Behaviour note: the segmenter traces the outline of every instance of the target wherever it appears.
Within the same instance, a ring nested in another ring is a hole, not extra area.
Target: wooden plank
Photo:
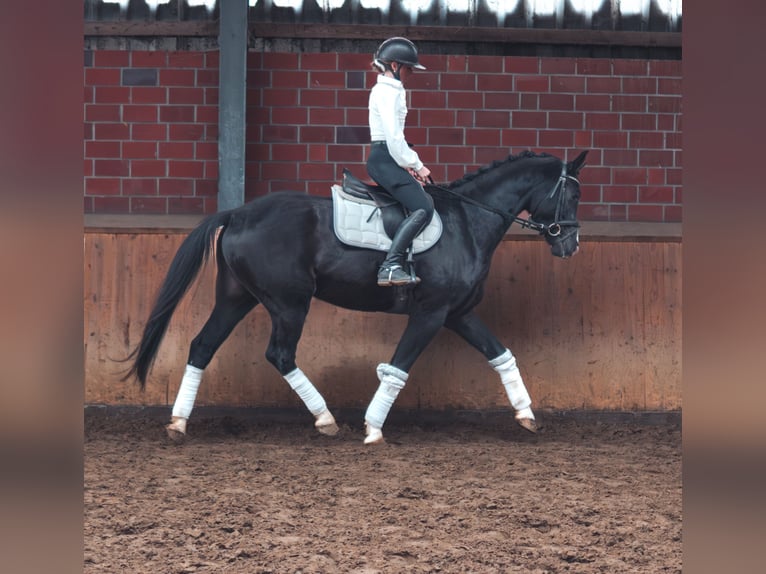
[[[396,34],[408,37],[415,41],[526,44],[603,45],[619,46],[681,48],[681,33],[671,32],[649,32],[573,29],[500,28],[452,26],[405,26],[305,23],[251,22],[248,27],[250,33],[259,38],[297,38],[365,40],[381,40]],[[185,36],[190,37],[214,37],[218,35],[218,22],[204,21],[179,21],[165,22],[143,21],[123,21],[107,22],[85,21],[84,26],[84,36],[139,37]]]
[[[516,356],[537,408],[555,409],[638,410],[677,410],[681,408],[681,244],[677,242],[583,242],[580,254],[568,260],[554,259],[544,241],[503,241],[496,253],[478,314]],[[98,233],[85,233],[85,299],[86,403],[118,405],[170,405],[175,397],[188,352],[189,343],[203,325],[214,303],[214,269],[209,266],[181,303],[172,320],[144,394],[130,381],[120,382],[119,371],[125,366],[112,360],[126,356],[139,339],[155,293],[184,234]],[[315,300],[298,351],[298,362],[333,407],[365,408],[376,389],[375,365],[389,360],[406,322],[406,317],[343,310]],[[498,377],[488,366],[485,358],[454,334],[443,329],[415,365],[397,403],[401,408],[444,409],[500,409],[509,407]],[[200,406],[300,407],[300,401],[264,357],[270,334],[270,318],[261,306],[240,323],[209,365],[197,401]]]

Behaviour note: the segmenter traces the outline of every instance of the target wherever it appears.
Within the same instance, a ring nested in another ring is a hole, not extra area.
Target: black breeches
[[[419,209],[425,210],[426,218],[423,228],[431,221],[434,211],[433,199],[423,189],[416,179],[406,170],[397,165],[384,145],[373,145],[367,163],[367,172],[371,178],[385,189],[411,213]]]

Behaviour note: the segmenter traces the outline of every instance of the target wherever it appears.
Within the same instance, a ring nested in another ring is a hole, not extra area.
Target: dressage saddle
[[[393,238],[399,226],[407,215],[405,208],[387,191],[382,186],[368,184],[357,178],[347,168],[343,168],[342,187],[344,192],[355,197],[373,201],[378,209],[382,219],[384,230],[389,238]]]

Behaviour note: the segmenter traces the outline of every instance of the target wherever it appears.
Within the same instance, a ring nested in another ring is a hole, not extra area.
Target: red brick
[[[617,166],[638,166],[638,153],[636,150],[616,149],[607,149],[603,151],[603,161],[604,165]]]
[[[308,145],[308,160],[316,162],[322,162],[327,160],[327,146],[323,145]]]
[[[266,69],[281,70],[285,69],[290,70],[295,70],[299,68],[299,54],[293,53],[267,52],[262,55],[263,62],[262,67]]]
[[[199,87],[218,86],[219,84],[219,72],[216,70],[212,70],[202,69],[196,71],[196,81],[194,85]]]
[[[198,123],[217,123],[219,118],[219,110],[217,106],[195,106],[195,121]]]
[[[280,71],[280,72],[272,74],[272,80],[270,84],[270,88],[279,89],[297,89],[309,87],[309,74],[304,71]]]
[[[664,139],[664,134],[660,132],[630,132],[629,147],[636,149],[659,149],[665,147]]]
[[[523,127],[540,129],[545,128],[547,124],[547,115],[545,112],[513,111],[511,119],[511,126],[514,128],[525,128]]]
[[[548,127],[555,129],[567,129],[576,130],[584,128],[584,114],[571,112],[548,112]]]
[[[475,113],[475,120],[474,125],[477,127],[485,127],[498,129],[510,127],[510,120],[511,114],[507,111],[487,111],[477,110]],[[445,121],[444,123],[440,123],[440,125],[451,125]]]
[[[195,182],[195,187],[194,195],[197,196],[208,197],[212,197],[217,196],[218,190],[218,185],[216,179],[201,179],[196,181]]]
[[[542,58],[540,65],[542,74],[575,74],[576,70],[577,60],[570,58]]]
[[[585,128],[593,130],[616,130],[620,129],[621,114],[605,113],[587,113],[585,116]]]
[[[656,114],[657,122],[657,129],[664,131],[674,131],[676,128],[676,116],[669,114]]]
[[[189,196],[193,195],[194,189],[194,181],[191,179],[176,179],[167,178],[159,180],[159,194],[166,197],[173,196]]]
[[[121,158],[121,145],[119,141],[99,141],[87,141],[85,147],[85,157],[92,158]]]
[[[168,124],[168,139],[175,141],[195,141],[203,139],[205,132],[205,126],[197,124]]]
[[[165,67],[167,63],[167,56],[168,52],[162,51],[131,51],[131,63],[132,67],[149,67],[158,68]]]
[[[160,142],[158,145],[158,153],[157,157],[164,159],[191,159],[195,158],[195,144],[191,142]]]
[[[205,60],[205,68],[219,68],[220,56],[220,51],[211,51],[204,54]],[[248,54],[248,61],[249,59],[251,54]]]
[[[191,87],[193,88],[179,87],[168,88],[168,95],[167,102],[170,104],[205,104],[205,93],[203,88]]]
[[[549,76],[525,75],[515,75],[515,91],[522,92],[549,92],[550,80]]]
[[[646,183],[647,176],[646,175],[646,169],[643,167],[618,167],[613,169],[613,180],[615,184],[629,184],[642,185]]]
[[[94,60],[94,67],[116,67],[114,68],[128,67],[130,63],[130,52],[121,50],[93,50]]]
[[[218,142],[198,142],[194,144],[195,153],[188,157],[195,157],[198,159],[218,160]],[[175,144],[167,144],[170,145],[177,145]],[[185,144],[177,144],[180,145],[187,145]]]
[[[130,177],[166,177],[166,162],[163,160],[131,160],[130,165]]]
[[[212,180],[217,182],[219,172],[218,171],[219,167],[218,165],[218,161],[204,161],[205,167],[204,177]]]
[[[663,221],[664,210],[662,205],[636,204],[628,206],[628,220],[634,222],[659,222]]]
[[[85,193],[92,196],[107,195],[119,195],[120,191],[120,180],[117,178],[97,178],[87,178],[85,181]]]
[[[337,104],[339,107],[346,108],[354,107],[367,109],[368,105],[369,95],[367,91],[361,90],[345,90],[337,93]],[[419,92],[412,93],[411,94],[413,106]]]
[[[619,131],[595,131],[593,134],[593,145],[600,148],[610,148],[623,149],[628,147],[628,136],[627,132]]]
[[[85,159],[83,162],[83,176],[86,177],[91,177],[93,174],[93,161],[89,159]]]
[[[462,128],[442,127],[434,127],[429,129],[429,141],[433,144],[442,146],[449,145],[465,145],[464,135],[464,131]]]
[[[263,136],[262,141],[267,142],[293,142],[297,141],[298,135],[298,126],[275,126],[267,125],[263,127]]]
[[[476,74],[458,73],[453,73],[451,74],[442,74],[441,79],[441,89],[451,91],[463,91],[467,90],[471,91],[475,91],[477,87],[476,78]],[[495,89],[508,89],[506,88],[492,88]]]
[[[263,105],[269,107],[289,106],[294,107],[298,105],[298,90],[284,89],[273,89],[267,88],[263,90]]]
[[[123,214],[130,213],[130,200],[126,197],[94,197],[93,200],[94,213],[112,213]]]
[[[173,52],[168,52],[167,63],[170,68],[202,68],[205,64],[205,53],[189,51],[171,51]]]
[[[160,121],[170,123],[193,123],[195,120],[195,110],[194,106],[162,106],[159,108],[160,112]]]
[[[636,186],[613,185],[611,186],[606,186],[603,190],[603,203],[636,203],[638,195],[638,190]]]
[[[513,76],[509,75],[496,75],[487,74],[477,76],[476,83],[478,90],[484,92],[497,92],[512,93],[514,89]]]
[[[589,148],[593,145],[592,138],[592,132],[588,131],[576,131],[574,134],[574,143],[575,147],[582,148]]]
[[[586,83],[586,92],[592,94],[599,93],[616,94],[622,92],[622,82],[620,78],[608,77],[588,77]]]
[[[298,164],[291,162],[264,162],[261,166],[261,177],[265,180],[273,180],[277,181],[282,180],[297,180]]]
[[[574,103],[575,99],[573,95],[565,94],[541,94],[539,97],[539,105],[542,110],[553,110],[570,111],[574,110]]]
[[[204,104],[209,105],[218,105],[218,88],[204,88]]]
[[[124,123],[96,123],[94,129],[94,135],[96,140],[124,140],[129,138],[130,130],[128,125]]]
[[[91,197],[83,197],[83,213],[88,213],[86,214],[95,213],[95,209],[93,203],[93,198]]]
[[[673,158],[673,152],[665,150],[640,150],[639,155],[639,164],[647,167],[652,166],[668,167],[672,166]]]
[[[440,146],[438,149],[438,163],[473,163],[474,159],[474,151],[471,147],[465,146]]]
[[[647,112],[647,96],[629,95],[615,95],[610,97],[612,102],[611,110],[617,112]]]
[[[456,113],[452,110],[422,110],[420,114],[420,120],[424,126],[452,126],[456,125]],[[486,112],[489,113],[504,113],[502,112]]]
[[[159,197],[131,197],[130,202],[130,207],[131,213],[142,214],[165,214],[167,209],[167,199]]]
[[[157,179],[152,179],[128,178],[122,180],[122,194],[125,196],[148,196],[157,195]]]
[[[638,203],[663,203],[668,204],[673,202],[674,195],[672,186],[640,186],[638,190]]]
[[[300,141],[306,143],[319,143],[317,142],[326,143],[335,143],[335,131],[333,127],[325,126],[302,126],[300,129]]]
[[[449,73],[457,73],[466,71],[467,69],[468,56],[460,55],[448,55],[446,58],[446,65],[440,66],[439,69],[443,70]]]
[[[479,92],[448,92],[447,97],[448,107],[455,109],[467,109],[472,110],[481,109],[483,106],[483,94]]]
[[[85,122],[83,124],[83,137],[85,141],[93,139],[94,129],[94,124]]]
[[[173,198],[172,197],[167,200],[168,206],[168,214],[195,214],[202,213],[204,208],[204,198],[191,197]]]
[[[141,86],[131,88],[130,102],[138,104],[162,104],[167,103],[167,89],[163,87],[145,87]]]
[[[472,146],[500,146],[500,141],[501,131],[497,129],[465,129],[465,145]]]
[[[530,148],[537,147],[537,130],[524,130],[512,129],[510,130],[503,130],[503,136],[502,143],[503,147],[509,148],[513,147]]]
[[[524,110],[535,111],[540,109],[539,103],[540,101],[540,95],[536,94],[528,93],[519,94],[520,104],[518,109]]]
[[[332,162],[341,163],[362,162],[364,159],[363,154],[364,150],[364,146],[358,145],[328,145],[328,161]],[[421,159],[425,161],[425,159],[421,153]]]
[[[579,111],[603,111],[605,112],[610,111],[611,103],[611,96],[605,95],[577,94],[575,100],[575,109]]]
[[[561,147],[573,147],[573,133],[569,130],[542,130],[539,135],[539,145],[558,148]]]
[[[341,69],[337,63],[337,53],[302,53],[300,60],[300,68],[307,70],[334,70]]]
[[[669,168],[665,170],[666,176],[666,183],[672,185],[682,185],[683,181],[683,170],[680,168]]]
[[[533,57],[505,57],[503,61],[504,65],[504,70],[506,73],[519,74],[536,74],[540,72],[540,59]]]
[[[613,73],[616,77],[622,75],[629,76],[634,76],[647,75],[648,71],[648,65],[647,60],[638,60],[616,59],[612,61]]]
[[[300,105],[306,107],[321,107],[325,108],[334,107],[336,104],[336,91],[332,90],[312,89],[310,90],[302,90],[300,93]]]
[[[670,79],[660,78],[657,85],[657,92],[662,95],[682,95],[682,82],[680,78],[674,78]]]
[[[308,123],[308,114],[306,108],[298,107],[293,108],[275,108],[271,110],[271,119],[273,124],[277,125],[281,124],[290,125],[303,125]]]
[[[669,76],[682,77],[682,62],[679,60],[651,60],[649,63],[649,74],[655,76]]]
[[[346,70],[369,70],[369,64],[372,58],[372,54],[358,53],[339,53],[336,55],[337,59],[337,69]],[[370,72],[369,76],[374,76],[374,74]],[[427,68],[432,68],[426,64],[425,64]]]
[[[577,74],[584,76],[597,75],[612,75],[612,69],[611,60],[607,59],[581,58],[576,61]]]
[[[669,133],[664,137],[666,137],[665,146],[668,149],[680,149],[683,147],[682,142],[682,133]]]
[[[654,114],[634,114],[626,113],[621,115],[621,128],[624,130],[629,130],[648,131],[657,129],[657,116]]]
[[[192,87],[196,85],[196,71],[193,69],[161,69],[159,76],[159,85],[164,86],[181,86]]]
[[[83,97],[84,104],[85,103],[93,103],[94,101],[94,88],[89,86],[84,86]]]
[[[121,122],[120,105],[111,105],[85,104],[85,121],[96,122]]]
[[[496,93],[490,92],[484,94],[484,110],[494,110],[496,109],[507,110],[519,109],[519,94],[506,92]],[[534,109],[537,109],[536,104]]]
[[[204,163],[200,161],[190,161],[170,160],[168,163],[168,176],[178,178],[200,178],[204,176]]]
[[[94,102],[102,104],[107,103],[129,103],[131,95],[130,92],[130,88],[124,87],[96,87],[94,90]]]
[[[485,56],[471,55],[467,62],[467,68],[469,72],[484,74],[498,74],[503,73],[504,69],[503,63],[503,59],[495,56]]]
[[[334,166],[330,164],[302,163],[298,165],[299,178],[310,181],[335,181],[337,178]]]
[[[627,94],[657,94],[657,79],[653,77],[637,78],[625,77],[627,78],[623,78],[623,92]]]
[[[663,207],[663,221],[668,223],[673,222],[682,222],[682,206],[678,205],[669,205]]]
[[[314,108],[309,110],[309,115],[308,120],[300,123],[307,123],[311,125],[343,125],[346,123],[345,118],[345,111],[341,109],[326,109]]]
[[[154,105],[125,105],[122,107],[123,121],[130,122],[156,122],[158,118],[158,107]]]
[[[85,71],[85,85],[112,86],[119,86],[121,79],[121,70],[117,68],[87,68]]]
[[[278,161],[292,161],[301,162],[307,160],[308,146],[304,144],[277,144],[279,143],[271,145],[271,159]]]
[[[660,185],[666,183],[665,169],[659,168],[649,168],[647,171],[647,183],[651,185]]]
[[[585,78],[574,76],[553,76],[550,81],[550,91],[557,93],[585,93]]]
[[[595,160],[594,164],[586,163],[586,167],[583,173],[581,181],[586,182],[589,184],[602,184],[607,185],[611,184],[611,168],[597,165]],[[587,162],[590,162],[594,153],[592,149],[589,153]]]
[[[580,189],[581,193],[580,203],[601,203],[602,201],[601,187],[596,185],[589,185],[581,184]]]
[[[132,139],[135,140],[154,140],[153,141],[166,139],[167,135],[167,127],[163,124],[152,124],[149,123],[145,124],[133,124],[131,128]]]

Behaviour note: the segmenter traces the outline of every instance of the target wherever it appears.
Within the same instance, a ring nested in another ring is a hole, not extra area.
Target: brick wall
[[[494,160],[526,149],[571,158],[580,150],[591,149],[582,178],[583,197],[579,214],[583,220],[681,222],[681,61],[476,56],[425,56],[421,59],[430,70],[416,73],[408,84],[411,102],[406,134],[438,181],[449,181]],[[89,213],[210,213],[216,211],[218,52],[163,52],[95,50],[85,53],[85,211]],[[345,166],[366,178],[367,96],[374,79],[367,54],[329,53],[249,53],[248,58],[246,177],[246,198],[289,189],[325,196]]]

